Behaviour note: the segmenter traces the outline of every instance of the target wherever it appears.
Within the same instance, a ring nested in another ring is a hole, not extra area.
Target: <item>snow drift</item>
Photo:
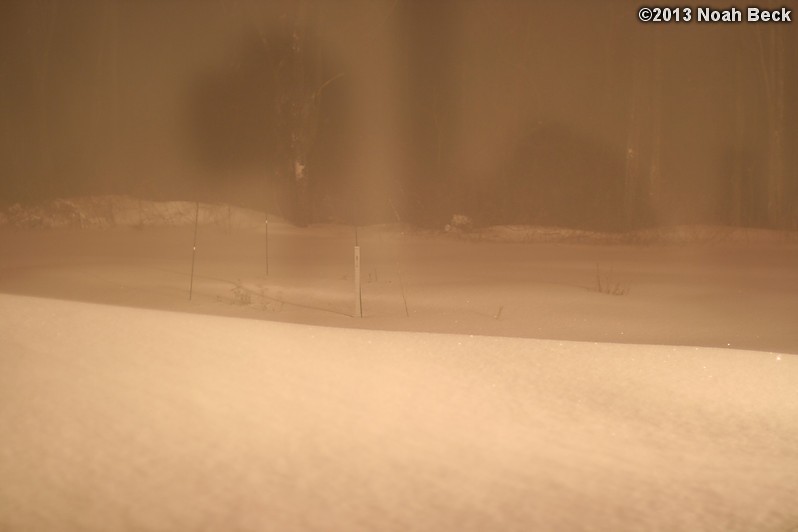
[[[582,343],[458,335],[361,331],[126,308],[3,295],[0,306],[0,529],[12,531],[217,530],[433,531],[454,530],[787,530],[798,525],[798,393],[798,358],[778,354],[702,348]]]

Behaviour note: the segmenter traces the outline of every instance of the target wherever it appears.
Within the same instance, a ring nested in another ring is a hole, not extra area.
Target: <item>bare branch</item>
[[[758,27],[756,33],[760,56],[760,65],[762,69],[764,83],[768,100],[770,103],[772,100],[773,94],[770,77],[766,64],[766,55],[762,35],[762,30]]]
[[[344,72],[339,72],[327,80],[315,91],[314,95],[314,99],[319,99],[324,89],[333,82],[338,79],[344,76]]]

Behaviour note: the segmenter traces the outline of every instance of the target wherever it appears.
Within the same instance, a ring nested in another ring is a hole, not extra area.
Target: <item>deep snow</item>
[[[791,356],[722,349],[582,343],[460,335],[360,331],[107,306],[15,296],[1,296],[0,375],[0,530],[95,530],[788,530],[798,524],[798,394],[798,359]]]
[[[190,203],[155,204],[122,198],[91,198],[35,210],[14,208],[0,222],[0,530],[791,530],[798,526],[798,326],[798,245],[794,234],[695,227],[617,236],[535,228],[492,228],[466,234],[418,233],[399,226],[359,228],[357,236],[363,258],[363,318],[353,317],[353,228],[329,225],[298,229],[271,216],[269,226],[269,275],[265,276],[266,242],[262,213],[202,205],[192,299],[188,299],[194,212]],[[612,296],[599,292],[597,278],[624,293]]]
[[[798,353],[798,237],[795,233],[695,227],[610,235],[546,228],[497,227],[466,234],[421,233],[397,225],[359,228],[356,235],[361,249],[363,319],[354,319],[353,255],[355,228],[337,225],[322,225],[299,229],[272,216],[269,222],[269,276],[266,272],[265,216],[260,212],[201,204],[192,302],[188,302],[193,240],[194,204],[186,202],[157,203],[110,197],[56,202],[43,208],[10,209],[5,230],[0,224],[0,292],[355,328],[444,332],[573,340],[723,347]],[[623,295],[612,296],[597,291],[599,278],[602,286],[617,287]]]

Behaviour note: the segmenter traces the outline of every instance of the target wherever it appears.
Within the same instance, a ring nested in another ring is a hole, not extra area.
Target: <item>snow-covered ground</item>
[[[266,276],[266,235],[262,213],[201,205],[192,299],[188,301],[195,213],[190,203],[150,204],[128,199],[96,199],[62,204],[55,224],[52,207],[42,208],[33,224],[30,210],[11,209],[0,223],[0,530],[794,530],[798,525],[798,248],[794,234],[683,228],[640,239],[530,228],[494,228],[464,235],[420,233],[397,227],[360,227],[364,318],[353,317],[353,228],[329,225],[299,229],[270,217]],[[124,217],[119,204],[138,214]]]
[[[791,356],[723,349],[605,344],[460,335],[364,331],[166,312],[4,295],[0,299],[0,427],[0,529],[13,531],[206,530],[792,530],[798,523],[798,358]]]
[[[359,228],[356,235],[361,250],[363,318],[352,319],[355,308],[353,273],[354,227],[322,225],[299,229],[271,215],[267,243],[264,213],[201,203],[192,299],[188,301],[196,209],[192,202],[143,202],[128,198],[108,197],[57,201],[39,208],[11,208],[0,231],[0,292],[352,328],[440,332],[573,340],[722,347],[798,353],[798,237],[795,233],[696,227],[613,235],[547,228],[495,227],[468,233],[434,233],[413,231],[397,225]]]

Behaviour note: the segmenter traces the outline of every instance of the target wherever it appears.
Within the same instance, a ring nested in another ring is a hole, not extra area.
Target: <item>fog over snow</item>
[[[690,227],[614,237],[533,227],[497,227],[480,231],[420,232],[396,225],[360,228],[363,317],[353,317],[353,228],[327,224],[298,229],[272,216],[269,226],[269,276],[265,275],[265,214],[202,204],[191,301],[188,297],[196,206],[93,198],[33,210],[7,210],[0,237],[0,530],[99,530],[790,530],[798,524],[798,339],[796,335],[798,246],[792,234]]]
[[[234,0],[130,1],[1,0],[0,22],[0,532],[233,532],[732,531],[798,532],[798,34],[786,15],[796,2],[727,5],[727,0],[663,7],[578,0],[559,2],[476,0]],[[751,7],[772,10],[758,22],[722,18]]]

